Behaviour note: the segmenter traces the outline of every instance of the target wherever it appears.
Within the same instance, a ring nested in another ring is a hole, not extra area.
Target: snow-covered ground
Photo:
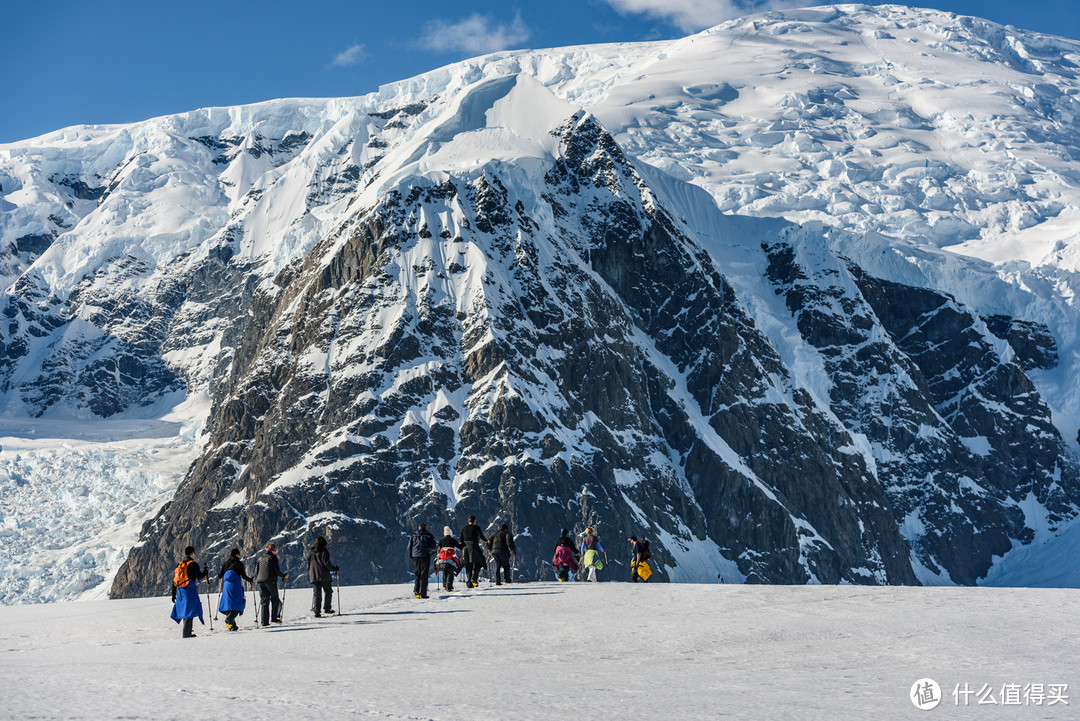
[[[557,584],[548,582],[481,589],[414,600],[408,586],[345,587],[343,615],[316,621],[301,614],[311,600],[306,590],[287,593],[284,626],[255,630],[250,608],[238,633],[196,626],[199,638],[182,641],[167,598],[0,607],[0,673],[5,689],[0,718],[127,719],[188,719],[195,715],[223,719],[574,719],[899,719],[923,717],[908,696],[914,683],[926,677],[939,683],[942,698],[936,717],[1077,719],[1080,692],[1079,631],[1073,621],[1080,612],[1080,592],[1074,590],[958,588],[775,587],[728,585]]]

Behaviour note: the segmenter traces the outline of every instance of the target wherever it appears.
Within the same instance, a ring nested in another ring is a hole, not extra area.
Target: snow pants
[[[268,626],[271,619],[275,622],[280,621],[281,615],[281,601],[278,592],[277,581],[275,578],[273,581],[261,582],[259,584],[261,607],[261,626]]]
[[[463,551],[463,558],[466,575],[467,586],[470,587],[477,585],[481,569],[485,567],[485,560],[483,552],[477,547],[466,545]]]
[[[332,603],[333,587],[331,579],[324,579],[326,580],[312,582],[313,597],[312,610],[315,615],[319,615],[324,612],[330,614],[333,610]]]
[[[495,584],[502,585],[504,575],[506,581],[510,582],[511,565],[510,567],[511,556],[508,551],[503,553],[493,554],[493,559],[495,563]]]
[[[423,598],[428,596],[429,570],[430,556],[412,557],[415,577],[414,586],[414,595],[418,595]]]
[[[442,574],[442,584],[444,589],[449,592],[453,592],[453,585],[454,579],[460,569],[454,563],[441,561],[436,563],[436,570]]]

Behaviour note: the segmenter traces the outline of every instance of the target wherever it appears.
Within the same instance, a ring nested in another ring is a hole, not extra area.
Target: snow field
[[[1079,667],[1074,657],[1080,634],[1071,621],[1080,610],[1078,591],[1050,589],[795,587],[551,583],[546,581],[439,594],[433,584],[431,600],[412,599],[409,585],[345,587],[343,615],[316,620],[306,617],[310,596],[306,588],[286,594],[285,626],[254,630],[250,606],[237,633],[226,632],[221,618],[212,632],[196,623],[197,639],[182,640],[166,597],[0,608],[0,672],[6,691],[0,718],[77,719],[189,719],[193,714],[248,721],[259,719],[591,719],[894,719],[923,718],[907,696],[914,681],[928,676],[939,682],[944,696],[938,716],[1076,719],[1075,703],[988,709],[956,707],[952,694],[955,685],[1068,684],[1075,694]]]

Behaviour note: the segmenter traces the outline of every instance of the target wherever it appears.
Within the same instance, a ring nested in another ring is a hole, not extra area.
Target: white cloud
[[[329,68],[346,67],[356,65],[364,61],[368,56],[362,44],[354,44],[345,50],[337,54],[328,66]]]
[[[741,2],[733,0],[605,0],[610,5],[623,14],[634,13],[643,14],[666,21],[686,32],[694,32],[740,16],[767,11],[821,4],[821,0],[752,0]]]
[[[436,20],[426,23],[421,37],[413,44],[418,48],[438,53],[451,53],[462,52],[475,55],[503,50],[527,41],[531,34],[518,15],[509,25],[496,24],[492,18],[475,13],[464,19],[453,23],[442,20]]]

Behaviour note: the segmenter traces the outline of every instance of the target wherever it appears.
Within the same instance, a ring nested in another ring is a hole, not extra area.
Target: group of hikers
[[[597,581],[597,572],[603,569],[608,560],[606,551],[601,544],[594,527],[588,527],[585,532],[580,549],[569,535],[568,529],[563,528],[557,541],[552,565],[556,570],[558,581],[563,582],[567,581],[571,572],[579,572],[585,581],[593,582]],[[652,573],[647,560],[652,558],[648,540],[639,541],[636,536],[631,536],[628,540],[631,544],[631,582],[647,582]]]
[[[235,619],[246,609],[246,593],[242,582],[247,582],[253,590],[257,586],[259,590],[257,621],[264,627],[282,623],[283,600],[278,591],[278,579],[285,579],[286,585],[290,574],[282,572],[278,558],[276,544],[268,543],[256,564],[254,578],[246,574],[238,548],[233,548],[219,572],[220,595],[217,612],[225,614],[226,626],[230,631],[239,630]],[[172,587],[173,610],[171,616],[177,623],[182,623],[182,637],[187,638],[196,636],[192,629],[194,618],[203,619],[203,611],[197,585],[197,580],[205,580],[209,587],[209,569],[202,569],[194,559],[195,549],[189,545],[185,550],[185,556],[175,569]],[[325,537],[319,536],[310,550],[307,559],[309,579],[313,590],[312,612],[316,618],[332,614],[333,575],[339,571],[338,566],[331,564]]]
[[[494,578],[496,585],[512,584],[513,559],[517,553],[513,535],[505,523],[488,538],[477,524],[475,516],[469,516],[467,524],[456,538],[449,526],[445,526],[443,539],[437,541],[425,523],[421,523],[409,539],[408,555],[412,559],[415,578],[413,591],[416,598],[427,599],[431,557],[436,556],[435,569],[446,591],[452,592],[454,579],[460,572],[464,570],[466,588],[477,587],[480,573],[487,565],[483,549],[486,545],[494,563]]]
[[[454,579],[462,573],[467,588],[477,588],[481,571],[488,567],[484,549],[490,553],[495,572],[488,575],[497,585],[512,584],[516,553],[514,536],[505,522],[488,538],[477,524],[475,516],[469,516],[467,524],[456,537],[449,526],[445,526],[443,538],[438,541],[422,522],[409,539],[408,550],[415,577],[413,592],[415,598],[427,599],[432,557],[435,557],[435,572],[446,592],[454,592]],[[278,594],[278,581],[283,578],[287,589],[289,574],[281,571],[276,544],[268,543],[257,561],[253,578],[246,573],[239,548],[233,548],[218,574],[220,594],[217,612],[225,614],[226,627],[231,631],[239,630],[235,619],[244,612],[246,605],[245,581],[253,591],[258,587],[257,620],[262,627],[282,623],[283,597]],[[572,572],[579,572],[582,580],[594,582],[609,560],[594,527],[587,527],[579,547],[565,527],[556,542],[552,564],[559,582],[567,582]],[[200,567],[194,558],[195,548],[189,545],[174,572],[172,588],[173,610],[171,616],[182,628],[183,638],[194,638],[193,618],[203,619],[203,610],[197,586],[198,580],[206,580],[209,604],[209,569]],[[331,563],[326,538],[320,535],[307,554],[308,577],[313,590],[312,613],[317,618],[335,613],[332,605],[333,583],[339,568]],[[651,556],[648,542],[631,535],[631,582],[647,582],[652,573],[648,561]]]
[[[483,533],[474,516],[469,516],[468,523],[456,538],[449,526],[444,527],[444,537],[437,542],[425,523],[420,523],[410,538],[407,550],[412,561],[415,579],[413,593],[416,598],[427,599],[431,560],[434,555],[436,576],[441,576],[444,589],[452,593],[455,576],[464,569],[466,587],[477,587],[480,570],[487,566],[482,544],[490,551],[495,570],[490,576],[496,585],[513,582],[512,573],[516,548],[513,535],[505,522],[489,539]],[[580,549],[565,527],[556,542],[552,564],[558,581],[567,582],[572,572],[580,572],[583,581],[597,582],[597,572],[603,569],[608,559],[595,528],[590,526],[585,530]],[[631,582],[647,582],[652,573],[648,561],[651,557],[649,542],[632,535],[628,540],[631,544]]]

